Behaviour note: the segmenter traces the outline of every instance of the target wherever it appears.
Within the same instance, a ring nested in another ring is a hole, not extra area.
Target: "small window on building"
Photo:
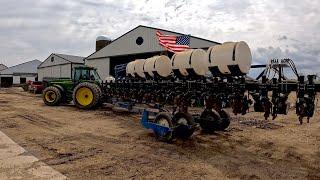
[[[51,62],[54,62],[54,57],[51,57]]]
[[[136,40],[136,44],[138,45],[142,45],[144,40],[143,39],[142,37],[138,37]]]

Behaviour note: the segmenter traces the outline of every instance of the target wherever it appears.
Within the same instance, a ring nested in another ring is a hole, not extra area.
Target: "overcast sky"
[[[87,56],[95,50],[95,38],[99,35],[106,35],[114,39],[135,27],[139,25],[152,26],[193,35],[220,42],[245,40],[252,50],[255,63],[262,63],[271,58],[292,58],[303,72],[320,72],[320,0],[263,0],[183,0],[95,0],[66,0],[62,1],[42,0],[0,0],[0,62],[10,66],[33,59],[38,59],[42,61],[53,52]]]

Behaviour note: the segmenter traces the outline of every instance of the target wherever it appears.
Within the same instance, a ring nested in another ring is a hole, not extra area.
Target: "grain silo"
[[[111,39],[105,36],[98,36],[96,39],[96,51],[98,51],[110,44],[112,41]]]

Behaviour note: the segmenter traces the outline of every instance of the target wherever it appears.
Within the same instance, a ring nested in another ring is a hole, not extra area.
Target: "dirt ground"
[[[71,179],[147,179],[151,178],[164,179],[320,179],[320,108],[310,124],[299,125],[293,108],[288,116],[280,116],[274,121],[264,121],[262,114],[253,112],[245,116],[233,116],[231,124],[227,131],[209,135],[198,131],[187,141],[178,140],[172,144],[158,142],[150,131],[142,128],[139,122],[139,115],[116,114],[111,111],[100,109],[92,111],[81,111],[70,105],[66,106],[52,107],[45,106],[40,95],[35,95],[24,92],[20,88],[0,89],[0,130],[39,159]]]

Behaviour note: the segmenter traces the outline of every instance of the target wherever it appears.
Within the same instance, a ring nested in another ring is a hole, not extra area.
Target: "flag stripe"
[[[176,48],[174,47],[179,48],[189,48],[189,46],[185,45],[179,45],[171,44],[166,45],[169,47]]]
[[[160,40],[159,42],[166,44],[172,44],[176,42],[177,41],[164,41]]]

